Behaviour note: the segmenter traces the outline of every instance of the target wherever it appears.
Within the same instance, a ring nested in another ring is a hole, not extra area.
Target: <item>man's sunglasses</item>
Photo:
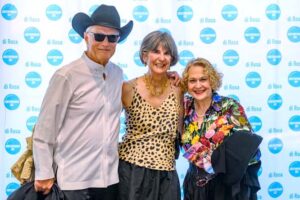
[[[118,35],[107,35],[100,33],[87,32],[93,34],[94,36],[95,41],[100,42],[104,41],[104,40],[107,36],[108,42],[113,43],[117,42],[119,40],[120,36]]]

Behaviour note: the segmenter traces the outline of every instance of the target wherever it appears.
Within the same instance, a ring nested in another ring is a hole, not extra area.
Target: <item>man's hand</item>
[[[171,78],[172,81],[170,82],[175,86],[179,86],[181,79],[179,75],[176,71],[170,71],[168,72],[167,73],[168,77]]]
[[[50,192],[52,187],[54,183],[54,178],[50,178],[52,179],[40,180],[35,180],[34,184],[35,188],[36,193],[37,192],[41,192],[45,195],[46,195]]]

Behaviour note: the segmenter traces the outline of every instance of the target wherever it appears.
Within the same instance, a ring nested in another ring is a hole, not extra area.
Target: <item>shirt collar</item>
[[[84,51],[81,58],[85,61],[85,62],[90,69],[97,73],[103,73],[107,74],[110,66],[110,62],[109,62],[104,66],[100,64],[95,62],[88,57]]]

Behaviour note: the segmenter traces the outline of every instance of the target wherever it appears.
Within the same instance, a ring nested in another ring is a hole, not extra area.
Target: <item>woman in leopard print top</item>
[[[123,84],[122,100],[126,113],[126,133],[119,147],[120,162],[119,167],[119,176],[120,180],[119,187],[119,200],[159,200],[180,200],[180,188],[179,179],[175,167],[175,143],[176,133],[180,125],[182,102],[182,92],[180,88],[172,85],[167,75],[167,70],[172,66],[176,64],[178,60],[177,48],[173,39],[168,33],[155,31],[148,34],[143,40],[140,50],[140,56],[141,60],[148,68],[148,72],[142,76]]]

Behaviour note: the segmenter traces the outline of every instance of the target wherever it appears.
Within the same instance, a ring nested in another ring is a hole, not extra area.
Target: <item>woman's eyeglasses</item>
[[[117,42],[119,40],[120,36],[118,35],[107,35],[100,33],[87,32],[93,34],[94,36],[95,41],[100,42],[104,41],[104,40],[107,36],[108,42],[113,43]]]

